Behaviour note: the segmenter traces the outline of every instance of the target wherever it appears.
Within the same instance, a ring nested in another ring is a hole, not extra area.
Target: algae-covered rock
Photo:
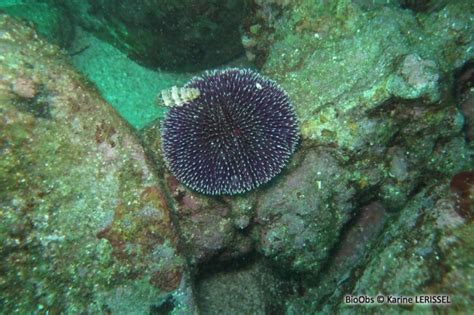
[[[447,293],[458,297],[454,310],[466,311],[472,298],[469,292],[471,278],[456,280],[461,288],[457,290],[445,287],[447,277],[457,277],[446,270],[459,267],[465,273],[470,265],[463,259],[442,259],[452,254],[437,248],[438,237],[456,232],[440,230],[432,221],[413,217],[432,211],[456,213],[456,206],[446,207],[440,200],[452,198],[444,183],[457,173],[474,168],[472,148],[466,140],[463,112],[458,109],[458,100],[453,98],[453,73],[473,57],[471,34],[473,30],[468,13],[472,7],[467,0],[447,4],[416,14],[395,4],[367,6],[348,1],[338,1],[330,5],[322,5],[312,1],[302,1],[291,5],[276,24],[274,42],[267,48],[268,56],[263,70],[282,84],[293,99],[301,121],[303,142],[297,167],[293,167],[257,200],[257,210],[260,252],[272,260],[277,267],[304,274],[304,295],[289,298],[286,311],[290,313],[339,312],[356,313],[366,311],[344,304],[344,295],[406,295]],[[399,311],[398,307],[369,309],[374,312]],[[471,221],[463,221],[461,230],[470,230]],[[461,248],[466,239],[459,238],[453,246]],[[473,255],[467,247],[462,257]],[[422,312],[427,308],[408,306]],[[248,40],[255,38],[250,31]]]
[[[472,305],[473,275],[469,270],[472,264],[467,257],[472,257],[473,248],[465,243],[472,235],[472,225],[463,218],[457,211],[446,185],[428,187],[411,200],[394,221],[390,223],[379,242],[373,250],[378,254],[369,256],[367,263],[360,277],[356,282],[350,294],[355,295],[365,294],[374,296],[378,294],[406,296],[414,296],[422,294],[449,294],[452,300],[452,310],[465,311]],[[430,306],[416,305],[411,310],[428,310]],[[457,278],[458,285],[454,286],[447,279]],[[459,279],[461,273],[465,279]]]
[[[374,301],[364,306],[345,303],[345,295],[377,298],[381,294],[386,300],[389,296],[396,297],[415,297],[421,295],[431,295],[442,294],[450,296],[451,305],[437,306],[453,312],[465,313],[471,309],[473,297],[472,261],[473,247],[468,244],[472,234],[472,222],[457,210],[456,201],[445,183],[436,186],[428,186],[419,193],[396,215],[385,216],[387,221],[379,221],[377,234],[370,236],[373,240],[359,255],[353,256],[354,250],[341,246],[326,273],[319,280],[316,286],[309,288],[306,295],[292,300],[288,306],[288,310],[293,313],[320,312],[325,314],[338,313],[358,313],[373,312],[378,313],[431,312],[433,305],[411,304],[399,305]],[[347,246],[359,246],[367,239],[354,238],[346,240]],[[383,212],[372,207],[371,211],[379,212],[379,219]],[[356,234],[349,232],[351,236],[361,236],[360,232]],[[356,227],[361,228],[357,221]],[[369,220],[372,224],[377,221]]]
[[[295,7],[294,12],[276,32],[285,39],[274,42],[263,70],[279,81],[292,95],[301,120],[303,137],[326,143],[336,143],[340,146],[358,150],[365,144],[358,141],[374,129],[391,131],[382,121],[362,121],[369,113],[395,96],[407,101],[426,96],[427,102],[435,103],[439,98],[439,93],[445,89],[444,84],[449,83],[449,73],[473,56],[469,46],[469,35],[473,25],[462,23],[466,18],[462,4],[448,6],[427,16],[415,16],[411,11],[388,7],[364,13],[357,5],[347,4],[343,7],[347,12],[346,16],[338,18],[338,7],[333,13],[308,1]],[[447,25],[446,16],[459,20],[460,29],[454,31],[451,25]],[[306,27],[294,33],[294,27],[304,22]],[[438,29],[444,27],[449,28],[434,34],[431,29]],[[462,43],[463,50],[455,43]],[[424,23],[419,27],[419,20]],[[389,18],[396,15],[397,19]]]
[[[387,83],[387,89],[393,96],[402,98],[403,99],[419,99],[423,97],[428,97],[428,102],[432,103],[438,101],[440,96],[438,81],[440,79],[437,67],[435,62],[421,59],[421,57],[415,54],[405,56],[399,67],[397,73],[390,77]]]
[[[452,176],[472,165],[468,145],[463,135],[463,117],[450,95],[451,81],[449,73],[469,58],[469,35],[472,25],[466,23],[468,2],[444,6],[438,11],[416,15],[412,11],[401,9],[395,5],[374,7],[367,11],[361,6],[347,1],[325,6],[308,0],[290,5],[294,8],[283,15],[275,31],[278,38],[268,50],[268,57],[263,69],[283,85],[293,99],[300,119],[304,146],[301,153],[308,155],[297,168],[288,173],[286,183],[276,183],[273,191],[264,193],[258,204],[257,213],[268,213],[259,222],[263,234],[260,240],[262,252],[279,264],[283,261],[295,270],[316,273],[327,260],[331,249],[338,243],[340,232],[367,201],[378,200],[385,209],[396,211],[404,207],[412,193],[431,180]],[[447,28],[446,15],[456,20],[460,26],[450,32],[444,31],[441,36],[432,34],[431,29]],[[325,150],[335,147],[332,158],[324,163]],[[323,147],[317,151],[304,149],[311,143]],[[309,240],[301,243],[301,248],[295,245],[295,239],[304,237]],[[298,190],[305,197],[300,201],[294,196]],[[318,202],[311,201],[321,195],[326,197]],[[292,215],[296,210],[311,214]],[[461,43],[465,46],[462,52],[455,43]],[[323,161],[313,166],[311,162],[316,159]],[[316,175],[318,171],[322,174],[319,180]]]
[[[208,196],[191,191],[175,179],[167,169],[161,155],[160,121],[158,121],[141,130],[140,134],[144,146],[148,155],[153,162],[158,172],[163,174],[165,188],[173,203],[181,239],[181,248],[191,265],[205,264],[211,261],[228,261],[233,258],[237,258],[250,253],[254,248],[249,232],[254,211],[253,205],[255,196],[248,194],[244,197],[229,197],[219,198]]]
[[[119,313],[128,309],[143,314],[155,308],[181,288],[185,289],[184,262],[177,252],[177,237],[166,200],[159,186],[159,181],[146,159],[142,148],[129,127],[108,104],[103,101],[95,90],[76,73],[60,50],[40,39],[32,29],[5,15],[0,15],[0,201],[1,285],[0,312],[9,314],[44,313]],[[186,306],[186,298],[180,301]],[[184,290],[179,296],[186,297]]]
[[[353,207],[352,200],[355,190],[351,188],[349,175],[343,172],[344,161],[338,161],[338,152],[330,152],[323,150],[312,150],[305,153],[306,157],[286,178],[279,181],[270,189],[261,195],[258,202],[256,219],[259,233],[259,249],[264,255],[273,259],[279,266],[293,271],[317,274],[328,256],[331,249],[337,241],[341,229],[350,218]]]
[[[196,288],[200,311],[205,314],[281,314],[284,310],[284,300],[280,298],[288,288],[285,288],[286,284],[274,274],[272,269],[265,265],[264,260],[252,258],[243,265],[241,261],[233,264],[232,271],[225,267],[212,265],[206,269],[211,272],[205,273],[196,281]]]

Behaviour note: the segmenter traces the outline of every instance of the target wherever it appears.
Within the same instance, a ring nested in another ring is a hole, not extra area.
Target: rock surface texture
[[[176,252],[177,238],[165,197],[136,137],[132,135],[131,129],[101,97],[98,93],[75,72],[59,49],[40,39],[32,29],[2,14],[0,20],[0,238],[1,245],[0,284],[2,294],[0,298],[0,312],[12,314],[41,313],[127,313],[135,311],[145,313],[157,306],[181,288],[185,291],[184,261]]]

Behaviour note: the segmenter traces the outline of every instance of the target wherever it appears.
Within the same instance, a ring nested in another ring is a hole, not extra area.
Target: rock
[[[256,219],[259,236],[259,251],[272,260],[280,267],[288,270],[313,274],[317,274],[328,257],[331,249],[337,241],[342,228],[349,219],[353,208],[352,201],[355,191],[349,183],[349,177],[342,171],[343,165],[336,158],[338,152],[330,152],[320,149],[306,152],[306,156],[296,168],[287,176],[279,180],[272,189],[263,192],[258,201]]]
[[[158,172],[164,174],[165,182],[165,190],[173,202],[177,226],[180,233],[182,251],[192,265],[206,264],[210,261],[225,261],[248,254],[253,250],[253,244],[246,230],[250,223],[250,217],[253,213],[253,207],[250,202],[251,198],[223,198],[208,196],[191,191],[183,185],[167,170],[161,154],[161,149],[159,125],[159,120],[140,131],[141,138],[148,155],[153,162]]]
[[[202,313],[207,314],[280,314],[284,311],[282,297],[287,288],[285,288],[288,284],[276,277],[271,269],[265,265],[264,261],[256,259],[251,259],[240,262],[232,271],[221,270],[217,267],[212,270],[210,274],[205,274],[197,280],[197,302]]]
[[[160,1],[156,0],[143,2],[139,5],[123,0],[111,2],[107,1],[85,1],[80,0],[61,3],[80,25],[97,36],[118,47],[138,63],[153,68],[158,68],[180,72],[202,70],[216,67],[244,53],[240,39],[239,26],[244,18],[249,12],[249,7],[243,0],[216,2],[184,0]]]
[[[188,297],[185,264],[177,249],[178,239],[170,214],[168,202],[159,186],[159,180],[150,167],[140,144],[130,128],[108,104],[104,102],[94,89],[75,72],[59,49],[40,39],[31,28],[5,15],[0,15],[0,188],[0,237],[2,261],[0,313],[102,313],[122,311],[128,309],[144,313],[157,308],[179,291],[182,297]],[[183,303],[183,307],[192,308],[192,299],[183,299],[175,304]]]
[[[453,95],[453,73],[473,57],[471,33],[473,28],[468,16],[469,1],[445,4],[417,15],[394,5],[376,5],[368,12],[356,2],[342,1],[326,7],[309,1],[291,4],[278,20],[262,71],[282,84],[292,98],[301,121],[302,145],[285,173],[258,193],[254,231],[259,251],[296,280],[303,276],[301,296],[288,298],[286,313],[322,313],[355,312],[342,302],[344,294],[384,294],[452,292],[444,284],[435,288],[425,284],[452,276],[463,289],[459,290],[460,311],[466,310],[471,280],[464,281],[443,271],[444,262],[466,271],[463,257],[457,260],[437,247],[437,236],[452,233],[440,230],[433,219],[420,219],[439,202],[437,212],[443,209],[441,200],[452,198],[446,190],[446,181],[457,173],[473,169],[472,151],[463,131],[465,120]],[[448,225],[457,227],[465,238],[470,232],[470,223],[461,224],[454,210],[441,217],[452,216]],[[244,42],[248,44],[258,36],[248,31]],[[464,258],[469,256],[470,248],[460,249]],[[255,53],[258,46],[251,44],[246,48]],[[400,257],[407,252],[411,253],[406,262]],[[443,253],[453,258],[442,261]],[[414,241],[406,245],[407,238]]]
[[[467,140],[471,142],[474,140],[474,65],[472,62],[468,62],[465,66],[461,68],[458,74],[456,81],[456,96],[459,103],[460,109],[464,117],[464,128],[466,135]]]
[[[352,313],[355,307],[362,311],[370,311],[376,309],[382,312],[401,312],[406,309],[416,312],[426,311],[428,305],[395,305],[374,303],[370,305],[349,305],[344,302],[346,295],[376,297],[376,295],[413,297],[426,294],[449,294],[452,304],[448,306],[451,311],[464,313],[469,310],[471,305],[472,277],[469,271],[470,265],[468,257],[472,257],[474,248],[465,243],[472,235],[472,223],[469,223],[457,214],[455,200],[447,188],[446,182],[439,185],[427,187],[415,196],[397,216],[383,216],[383,209],[374,204],[368,206],[360,213],[364,214],[357,220],[344,239],[349,242],[340,246],[333,259],[319,279],[317,285],[306,289],[305,296],[291,300],[287,310],[299,313],[318,312],[326,314],[346,312]],[[361,228],[368,223],[367,228]]]
[[[50,43],[55,44],[63,48],[68,48],[74,38],[75,32],[73,22],[62,7],[53,5],[53,3],[44,1],[22,1],[12,0],[0,5],[0,9],[12,16],[27,20],[33,23],[38,33],[49,41]]]
[[[453,207],[455,211],[459,214],[459,216],[470,221],[474,216],[474,204],[472,201],[474,198],[474,171],[465,171],[459,173],[452,177],[450,184],[450,190],[455,196],[455,203],[456,207]]]
[[[455,211],[450,211],[454,206],[445,185],[425,189],[409,202],[397,218],[384,233],[384,237],[375,249],[378,255],[370,255],[363,272],[357,280],[350,294],[356,295],[365,294],[374,296],[379,293],[388,294],[395,291],[397,295],[414,296],[427,293],[436,294],[449,294],[452,300],[451,309],[463,312],[470,307],[470,294],[473,282],[469,275],[469,265],[463,257],[472,256],[473,247],[462,245],[465,239],[472,231],[472,224],[442,225],[438,223],[441,217],[458,216]],[[424,310],[427,306],[419,305],[410,307],[413,311]],[[454,287],[448,279],[456,281],[460,287]],[[458,276],[463,273],[467,278],[463,281]],[[449,246],[443,245],[449,238],[451,242]],[[349,306],[340,305],[340,309],[345,309]],[[386,305],[387,310],[393,306]],[[432,195],[433,190],[436,194]]]
[[[388,218],[386,209],[378,202],[372,202],[362,207],[358,214],[347,228],[347,230],[343,232],[338,245],[334,250],[325,267],[324,272],[320,274],[318,281],[311,285],[303,283],[302,285],[308,293],[302,297],[298,304],[302,304],[311,303],[319,308],[321,308],[328,304],[339,303],[341,298],[338,294],[351,280],[353,276],[353,272],[362,267],[366,254],[376,243],[386,224]],[[337,296],[334,300],[326,300],[332,296]]]
[[[416,17],[408,10],[401,10],[391,6],[374,9],[367,18],[356,4],[341,3],[339,7],[326,9],[322,6],[305,1],[286,11],[299,13],[283,15],[280,26],[275,32],[281,40],[273,42],[263,71],[278,82],[288,91],[294,102],[301,121],[302,137],[328,144],[334,144],[352,150],[359,150],[367,144],[360,139],[372,139],[374,143],[389,139],[392,131],[390,124],[383,123],[387,118],[376,120],[364,113],[376,111],[392,101],[393,91],[409,99],[401,104],[413,104],[413,98],[431,105],[449,94],[446,86],[450,81],[448,74],[471,58],[473,53],[469,46],[469,36],[472,26],[466,22],[467,2],[447,6],[439,11]],[[397,76],[405,86],[405,91],[386,86]],[[459,21],[463,26],[457,31],[451,30],[450,19]],[[337,10],[347,10],[349,16],[337,20]],[[373,137],[374,131],[378,131],[380,137]],[[423,22],[417,25],[417,17]],[[297,25],[306,25],[298,30]],[[389,18],[396,15],[398,20]],[[439,31],[436,36],[429,36]]]
[[[428,102],[433,103],[438,101],[440,97],[438,82],[440,78],[439,71],[435,62],[428,60],[423,60],[418,54],[410,54],[405,57],[399,67],[398,73],[388,79],[387,90],[394,96],[410,100],[412,99],[427,98]]]

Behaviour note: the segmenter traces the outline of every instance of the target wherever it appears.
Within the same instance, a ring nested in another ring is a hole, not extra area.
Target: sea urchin
[[[199,91],[194,97],[183,104],[171,108],[162,122],[161,129],[163,155],[168,166],[175,177],[191,189],[209,195],[234,194],[249,191],[270,180],[280,172],[297,146],[299,135],[297,118],[287,94],[275,82],[247,69],[227,69],[208,72],[201,76],[196,77],[186,84],[185,88]]]

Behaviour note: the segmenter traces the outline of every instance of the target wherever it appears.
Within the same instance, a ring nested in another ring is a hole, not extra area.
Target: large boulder
[[[145,158],[144,151],[129,127],[108,104],[104,102],[94,88],[77,74],[59,49],[40,39],[31,28],[5,15],[0,15],[0,201],[1,285],[0,312],[10,314],[43,313],[146,313],[171,299],[173,293],[181,292],[183,307],[189,307],[184,264],[184,260],[177,252],[178,240],[168,203],[160,187],[160,182]]]

